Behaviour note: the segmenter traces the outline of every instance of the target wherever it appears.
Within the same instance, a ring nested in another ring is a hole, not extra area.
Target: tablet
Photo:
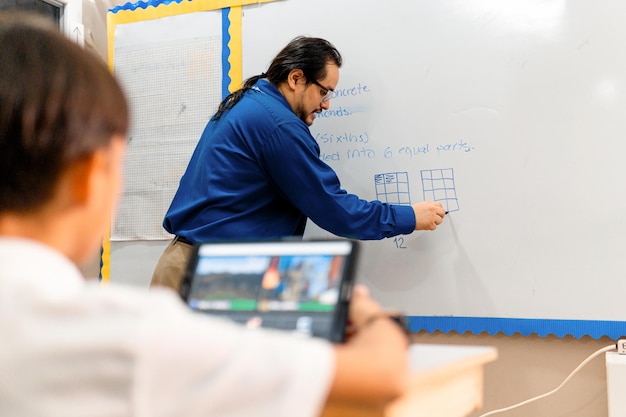
[[[286,240],[279,241],[206,243],[195,245],[180,291],[182,298],[190,308],[200,312],[227,318],[251,328],[273,328],[291,332],[295,335],[323,338],[336,343],[344,341],[350,295],[354,281],[358,242],[350,240]]]

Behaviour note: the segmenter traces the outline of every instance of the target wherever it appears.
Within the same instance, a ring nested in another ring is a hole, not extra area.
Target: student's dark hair
[[[289,42],[278,54],[273,60],[266,72],[249,78],[244,82],[243,87],[227,96],[220,104],[212,120],[217,120],[227,110],[233,107],[242,97],[244,93],[252,87],[260,78],[267,78],[274,86],[286,81],[290,71],[301,68],[308,84],[326,77],[326,65],[329,61],[341,68],[342,58],[338,50],[329,42],[320,38],[299,36]]]
[[[30,15],[0,12],[0,43],[1,47],[0,70],[0,211],[28,212],[38,209],[52,197],[61,175],[69,164],[94,153],[97,149],[108,146],[114,134],[127,134],[129,120],[127,103],[121,88],[100,58],[68,40],[55,28]]]

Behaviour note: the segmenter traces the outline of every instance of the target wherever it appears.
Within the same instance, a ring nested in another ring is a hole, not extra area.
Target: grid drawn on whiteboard
[[[411,204],[410,197],[408,176],[408,172],[390,172],[388,173],[375,174],[374,178],[376,193],[376,199],[390,204],[409,205]]]
[[[457,198],[453,168],[448,168],[444,169],[420,170],[423,192],[424,201],[430,200],[440,202],[443,206],[447,213],[460,210]]]

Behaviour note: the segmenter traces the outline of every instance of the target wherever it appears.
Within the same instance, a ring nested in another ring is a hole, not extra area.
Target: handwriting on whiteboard
[[[475,147],[471,144],[469,140],[463,139],[454,142],[442,143],[432,143],[402,144],[380,148],[371,143],[369,134],[365,132],[354,132],[344,131],[335,133],[316,133],[315,137],[322,150],[319,158],[325,161],[337,161],[355,159],[374,159],[378,158],[391,159],[405,159],[409,160],[431,155],[436,156],[447,154],[466,154],[477,151]]]

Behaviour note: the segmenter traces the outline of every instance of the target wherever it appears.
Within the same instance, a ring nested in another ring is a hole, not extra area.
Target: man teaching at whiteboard
[[[333,234],[351,239],[374,240],[410,233],[416,230],[435,230],[446,215],[441,203],[429,201],[408,205],[394,205],[377,201],[366,201],[344,191],[334,170],[319,158],[321,149],[309,130],[318,113],[329,108],[332,94],[338,83],[342,57],[336,48],[323,38],[297,37],[285,46],[273,60],[266,72],[246,80],[242,88],[224,99],[202,134],[164,219],[163,226],[174,238],[161,255],[153,275],[151,284],[178,289],[193,244],[217,240],[266,239],[303,235],[307,218]]]

